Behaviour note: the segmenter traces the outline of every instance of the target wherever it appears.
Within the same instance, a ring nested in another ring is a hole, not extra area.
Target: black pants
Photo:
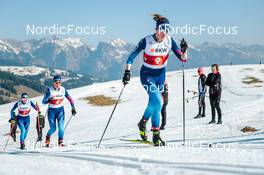
[[[215,120],[215,110],[217,111],[218,117],[220,120],[222,116],[222,114],[220,106],[221,95],[217,94],[210,94],[210,101],[212,116],[212,120]]]
[[[201,94],[200,96],[199,94],[198,102],[198,106],[201,107],[205,107],[205,94]]]
[[[164,92],[162,93],[163,101],[163,105],[161,110],[161,114],[162,118],[161,125],[162,126],[164,127],[166,124],[167,113],[166,112],[166,108],[168,104],[168,86],[166,83],[164,86]]]

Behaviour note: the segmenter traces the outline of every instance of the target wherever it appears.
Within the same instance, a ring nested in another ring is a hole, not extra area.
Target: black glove
[[[181,41],[180,48],[181,46],[181,50],[184,54],[188,48],[187,42],[184,40],[184,37]]]
[[[71,111],[73,116],[75,116],[77,113],[75,107],[74,108],[73,106]]]
[[[128,83],[130,80],[130,75],[131,77],[130,70],[125,70],[125,71],[122,82],[123,82],[124,85],[128,84]]]

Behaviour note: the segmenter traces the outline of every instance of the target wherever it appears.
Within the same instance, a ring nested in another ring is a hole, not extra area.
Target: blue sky
[[[64,25],[72,24],[80,26],[105,26],[106,35],[80,35],[79,37],[89,44],[95,45],[100,41],[106,41],[117,38],[120,38],[132,43],[136,43],[143,37],[154,32],[155,23],[152,19],[151,14],[155,13],[159,13],[167,17],[170,21],[172,26],[183,26],[186,24],[193,26],[198,26],[201,24],[208,26],[219,26],[224,27],[233,26],[237,26],[238,35],[209,35],[206,33],[199,35],[183,35],[186,39],[192,43],[197,44],[207,41],[218,43],[233,42],[247,44],[251,44],[255,43],[264,45],[264,36],[263,32],[264,24],[264,1],[260,0],[223,0],[219,1],[207,0],[183,0],[179,1],[173,0],[152,1],[146,0],[133,0],[129,1],[121,0],[96,0],[92,1],[86,0],[59,1],[51,0],[40,1],[32,0],[2,0],[0,3],[0,39],[9,38],[23,40],[33,38],[37,38],[46,37],[43,35],[38,36],[32,35],[27,35],[26,30],[26,25],[52,26],[53,24]],[[173,37],[179,39],[183,36],[174,34]]]

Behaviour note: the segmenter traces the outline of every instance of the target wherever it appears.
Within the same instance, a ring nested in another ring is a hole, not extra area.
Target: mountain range
[[[31,65],[74,71],[74,72],[88,75],[92,75],[103,80],[121,79],[123,73],[124,65],[129,54],[136,46],[121,39],[117,39],[106,42],[105,41],[99,42],[96,48],[90,46],[79,38],[65,38],[49,37],[51,38],[35,39],[21,41],[8,39],[0,40],[0,65],[11,66],[33,66]],[[208,42],[205,42],[199,45],[190,45],[188,50],[189,60],[185,67],[192,68],[202,66],[208,66],[214,63],[217,63],[221,65],[232,64],[241,64],[260,63],[264,58],[264,46],[260,45],[247,45],[231,43],[226,43],[220,45]],[[181,65],[179,61],[175,61],[175,57],[172,53],[168,62],[167,70],[174,70],[180,68]],[[133,66],[133,75],[138,75],[142,59],[140,53]]]

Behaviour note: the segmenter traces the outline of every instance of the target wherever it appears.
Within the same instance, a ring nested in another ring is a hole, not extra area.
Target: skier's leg
[[[205,108],[206,110],[205,101],[205,95],[203,95],[201,100],[202,106],[202,117],[205,117]]]
[[[150,100],[152,105],[153,111],[151,119],[152,123],[152,128],[159,128],[160,124],[160,116],[162,105],[162,99],[161,94],[159,90],[156,86],[153,86],[151,89],[150,93],[149,91]]]
[[[164,92],[162,93],[163,101],[163,105],[161,111],[162,121],[160,130],[161,128],[161,130],[165,129],[166,122],[167,116],[167,112],[166,108],[168,104],[168,86],[166,83],[164,86]]]
[[[215,99],[211,97],[210,98],[210,103],[211,107],[212,119],[209,123],[210,124],[215,123]]]
[[[215,104],[218,116],[218,120],[217,124],[222,124],[222,114],[220,106],[220,100],[221,100],[220,96],[219,96],[216,101],[216,106]]]
[[[57,109],[55,109],[49,108],[48,111],[48,119],[50,128],[47,134],[47,136],[51,137],[50,136],[56,131],[56,117]]]
[[[149,95],[149,99],[147,107],[145,110],[145,111],[141,120],[139,121],[138,126],[142,140],[147,140],[146,128],[146,124],[148,120],[151,116],[153,112],[153,108],[152,105],[153,107],[152,103],[151,98]],[[151,84],[150,83],[150,79],[144,78],[141,77],[141,81],[142,85],[147,92],[148,93]]]
[[[64,132],[64,122],[65,116],[64,107],[61,107],[58,112],[57,114],[58,128],[58,143],[60,146],[63,142]]]
[[[25,118],[24,117],[24,122],[25,132],[23,140],[24,139],[25,140],[27,136],[30,124],[30,117],[29,116]]]
[[[162,120],[161,121],[161,125],[160,129],[163,130],[165,129],[167,114],[166,109],[166,105],[163,104],[161,111]]]
[[[24,140],[25,136],[24,138],[25,132],[25,128],[23,118],[19,117],[17,120],[18,126],[19,127],[21,132],[20,135],[20,148],[23,149],[24,149],[25,145],[24,144]]]
[[[45,117],[41,115],[39,115],[38,118],[36,126],[37,129],[38,139],[37,141],[42,141],[42,131],[44,127],[45,123]]]
[[[143,117],[146,122],[148,121],[151,116],[153,112],[153,107],[150,95],[149,97],[148,104],[144,112]]]
[[[56,122],[55,118],[57,110],[52,108],[49,108],[48,111],[48,119],[50,128],[46,136],[46,140],[45,141],[46,147],[49,147],[50,142],[50,138],[52,134],[56,131]]]
[[[152,120],[152,124],[153,138],[153,142],[154,146],[165,146],[165,142],[160,138],[160,127],[159,129],[160,121],[160,114],[162,106],[162,97],[160,92],[163,87],[163,85],[159,85],[157,86],[153,86],[152,89],[150,96],[151,96],[151,101],[153,101],[153,112],[151,120]]]
[[[198,100],[198,114],[193,118],[196,119],[201,117],[202,103],[202,95],[199,95]]]
[[[16,136],[17,124],[18,126],[17,122],[16,120],[15,124],[12,124],[12,122],[10,128],[11,136],[13,139],[15,143],[16,141]]]

